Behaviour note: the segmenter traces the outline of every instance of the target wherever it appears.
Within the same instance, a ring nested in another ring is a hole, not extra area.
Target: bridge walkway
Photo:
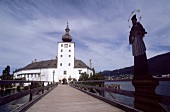
[[[26,111],[29,112],[122,112],[124,111],[120,109],[102,101],[91,96],[78,90],[67,85],[60,85],[57,87],[41,99]]]

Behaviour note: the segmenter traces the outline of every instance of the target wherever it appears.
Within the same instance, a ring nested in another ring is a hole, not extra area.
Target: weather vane
[[[139,15],[139,23],[142,18],[140,11],[140,9],[139,9],[137,10],[132,11],[132,12],[129,17],[128,22],[129,26],[127,27],[131,28],[130,21],[130,19],[133,15],[138,13]]]

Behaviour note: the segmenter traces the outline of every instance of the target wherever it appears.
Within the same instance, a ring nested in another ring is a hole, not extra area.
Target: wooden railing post
[[[53,87],[53,83],[51,81],[51,90]]]
[[[50,84],[49,86],[49,81],[48,84],[47,90],[49,90]]]
[[[31,82],[30,89],[30,94],[29,101],[33,100],[32,99],[32,95],[33,95],[31,90],[33,89],[33,82]]]
[[[42,82],[42,95],[44,92],[44,82]]]
[[[105,94],[104,90],[100,91],[103,93],[101,94],[104,98],[105,96]],[[101,87],[104,88],[104,83],[106,82],[102,82],[102,83]]]

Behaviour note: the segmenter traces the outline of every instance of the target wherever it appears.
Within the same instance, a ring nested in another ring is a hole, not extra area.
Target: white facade
[[[59,80],[62,80],[64,78],[68,79],[71,75],[72,76],[74,65],[74,43],[72,42],[59,42],[58,45],[58,56],[57,71],[57,75],[59,76]]]
[[[66,29],[66,33],[62,38],[63,42],[59,42],[58,45],[58,58],[53,60],[39,61],[41,62],[34,62],[18,70],[14,73],[14,78],[21,78],[25,77],[26,80],[35,81],[52,81],[59,82],[59,80],[61,81],[64,79],[68,81],[68,78],[74,78],[78,80],[80,75],[80,73],[84,73],[85,72],[88,74],[93,74],[93,70],[80,60],[76,60],[74,54],[75,43],[74,42],[70,42],[72,41],[72,37],[69,34],[70,28],[69,30],[68,23]],[[91,64],[91,61],[90,63]]]

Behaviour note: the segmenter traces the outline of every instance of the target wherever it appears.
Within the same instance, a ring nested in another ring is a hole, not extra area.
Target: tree
[[[10,75],[10,66],[9,65],[4,69],[6,70],[3,70],[1,78],[1,80],[13,80],[13,75]],[[11,84],[3,85],[2,83],[1,88],[5,88],[4,87],[6,88],[11,87]]]
[[[82,72],[79,78],[79,81],[84,81],[89,80],[89,76],[90,75],[86,74],[86,72],[83,73]]]
[[[1,79],[4,80],[12,80],[13,78],[11,74],[10,76],[10,66],[9,65],[4,69],[6,70],[3,70]]]

